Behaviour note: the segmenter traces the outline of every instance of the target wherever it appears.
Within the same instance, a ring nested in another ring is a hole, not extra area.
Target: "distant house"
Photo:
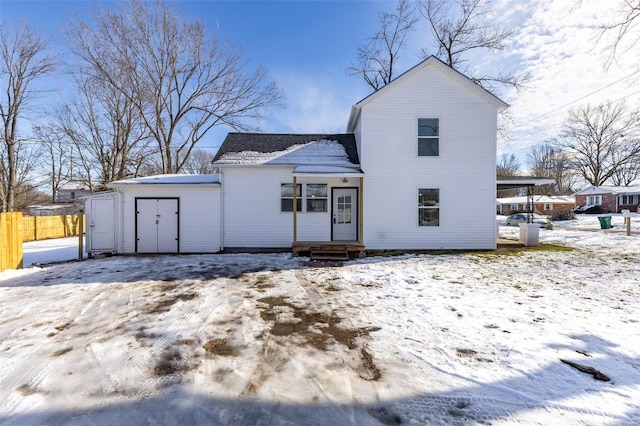
[[[532,197],[533,203],[533,212],[544,215],[550,215],[558,211],[573,209],[576,205],[574,196],[556,196],[536,195]],[[525,196],[519,196],[519,197],[497,198],[497,213],[507,215],[518,212],[527,212],[532,211],[529,198]]]
[[[594,186],[590,186],[581,191],[575,193],[576,205],[579,206],[591,205],[600,206],[602,213],[618,213],[625,209],[632,211],[638,211],[638,206],[640,203],[640,186],[621,186],[603,185],[598,187]]]
[[[88,185],[83,182],[77,181],[71,181],[60,186],[56,194],[55,199],[55,203],[73,203],[77,202],[80,198],[90,194],[91,192]]]
[[[466,77],[434,57],[430,57],[352,107],[345,134],[283,134],[229,133],[213,161],[218,174],[181,179],[172,175],[116,182],[106,185],[117,191],[112,199],[114,213],[104,220],[114,222],[114,252],[216,252],[223,249],[290,249],[298,251],[315,247],[345,247],[349,250],[380,249],[492,249],[496,247],[496,223],[495,219],[497,114],[508,105]],[[103,211],[103,207],[87,206],[87,213]],[[170,216],[171,227],[157,226]],[[160,240],[175,243],[160,246]],[[197,222],[199,232],[191,228]]]

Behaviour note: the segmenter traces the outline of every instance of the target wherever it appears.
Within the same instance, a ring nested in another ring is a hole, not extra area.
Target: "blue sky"
[[[266,132],[344,132],[351,105],[370,93],[369,89],[359,78],[346,76],[345,69],[355,56],[355,50],[375,30],[378,10],[391,10],[396,2],[386,1],[172,1],[185,17],[203,19],[210,34],[226,38],[244,49],[253,63],[265,65],[287,96],[285,107],[269,112],[260,127]],[[468,64],[477,71],[518,70],[529,74],[530,80],[525,91],[503,90],[496,94],[511,104],[510,137],[499,140],[498,153],[515,153],[524,163],[528,149],[556,135],[569,110],[586,102],[597,103],[609,100],[624,99],[630,107],[639,107],[640,99],[637,88],[640,52],[630,41],[617,62],[607,69],[604,65],[608,54],[608,40],[599,36],[597,25],[610,19],[620,0],[492,0],[488,18],[514,30],[515,36],[504,53],[473,56]],[[86,18],[93,7],[115,7],[113,1],[28,1],[0,0],[0,19],[6,22],[28,21],[54,41],[54,49],[61,49],[60,30],[67,16],[77,12]],[[409,45],[398,65],[399,73],[421,61],[421,49],[430,45],[429,29],[422,23],[410,36]],[[220,129],[208,135],[201,146],[214,147],[221,143],[228,129]],[[57,91],[48,95],[47,102],[60,101],[65,89],[57,78]],[[634,42],[638,29],[627,39]]]

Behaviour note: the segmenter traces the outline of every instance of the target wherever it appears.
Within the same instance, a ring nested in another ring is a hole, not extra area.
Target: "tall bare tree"
[[[21,142],[19,135],[19,126],[20,118],[25,115],[31,105],[37,99],[38,93],[34,86],[34,81],[53,70],[54,66],[54,60],[46,54],[47,45],[43,38],[26,23],[10,29],[4,22],[0,21],[0,117],[2,126],[0,140],[3,150],[3,171],[1,184],[3,196],[2,211],[13,211],[18,182],[19,164],[18,152]]]
[[[44,201],[39,190],[38,185],[34,185],[33,175],[36,173],[40,158],[42,153],[38,144],[31,140],[19,140],[14,146],[14,184],[12,188],[12,208],[10,210],[4,206],[8,206],[8,188],[9,174],[7,148],[5,144],[0,144],[0,201],[3,207],[3,211],[23,211],[31,204],[35,204]],[[36,195],[37,197],[31,199],[31,195]]]
[[[615,174],[621,169],[637,162],[640,155],[640,112],[628,110],[623,102],[602,104],[597,106],[586,105],[571,111],[559,135],[552,142],[567,153],[572,168],[592,185],[599,186],[612,179]]]
[[[73,148],[69,140],[61,129],[53,125],[38,125],[33,128],[36,141],[39,143],[42,151],[41,166],[46,167],[47,179],[51,196],[51,202],[55,202],[59,188],[70,180],[72,174]]]
[[[382,11],[378,13],[378,28],[365,44],[359,47],[356,52],[357,56],[356,60],[350,64],[346,71],[349,76],[360,75],[375,92],[391,82],[394,76],[395,65],[401,52],[405,47],[407,35],[414,27],[418,20],[413,4],[408,0],[398,0],[393,12]]]
[[[573,193],[573,187],[576,182],[575,173],[570,168],[570,163],[567,154],[560,149],[550,144],[533,146],[527,155],[528,164],[533,177],[553,178],[556,183],[549,185],[542,185],[539,189],[538,193],[554,195],[568,195]]]
[[[147,130],[158,145],[162,163],[162,172],[177,173],[183,168],[197,142],[214,126],[227,125],[238,130],[249,130],[253,128],[249,122],[260,118],[265,108],[278,104],[282,95],[277,85],[262,67],[251,69],[242,51],[229,43],[207,36],[203,22],[184,20],[177,11],[169,8],[163,1],[150,2],[134,0],[122,4],[116,11],[105,10],[95,13],[93,26],[79,18],[69,24],[68,38],[77,59],[93,76],[111,85],[133,101],[142,117]]]
[[[143,101],[138,98],[136,90],[122,85],[119,89],[102,79],[91,76],[85,67],[74,70],[78,95],[66,105],[58,111],[58,126],[76,149],[76,161],[82,167],[84,179],[91,190],[103,190],[108,182],[137,176],[148,155],[157,150],[156,145],[152,145],[150,136],[139,108]]]
[[[503,154],[497,163],[496,170],[496,174],[499,176],[515,176],[519,173],[521,166],[520,162],[514,154]]]
[[[487,17],[489,11],[486,0],[421,0],[418,9],[429,25],[437,48],[436,53],[428,49],[422,49],[425,57],[433,54],[451,67],[466,74],[475,82],[482,86],[491,90],[498,86],[511,86],[517,89],[521,88],[526,77],[515,73],[484,75],[475,75],[472,70],[464,65],[469,58],[464,55],[479,50],[492,52],[506,50],[507,42],[513,35],[513,31],[503,28]]]

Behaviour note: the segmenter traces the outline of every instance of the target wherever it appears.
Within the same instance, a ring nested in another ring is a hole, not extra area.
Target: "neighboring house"
[[[640,186],[621,186],[603,185],[598,187],[592,186],[586,188],[574,194],[576,201],[576,206],[594,205],[599,206],[603,213],[618,213],[625,209],[636,212],[640,203]]]
[[[119,193],[114,199],[114,218],[119,234],[115,236],[115,252],[153,252],[155,248],[141,250],[139,239],[146,226],[163,233],[162,227],[155,227],[152,213],[143,221],[138,207],[143,200],[177,200],[179,207],[178,236],[169,235],[180,243],[162,252],[184,251],[215,252],[223,249],[272,248],[300,250],[316,246],[345,246],[357,251],[368,249],[490,249],[496,248],[496,222],[495,218],[497,114],[508,105],[435,57],[430,57],[383,88],[353,105],[345,134],[274,134],[230,133],[224,141],[214,160],[218,182],[192,193],[201,184],[184,182],[167,185],[159,182],[132,180],[108,184]],[[205,246],[191,246],[186,236],[183,232],[188,220],[197,220],[202,233],[209,232],[209,226],[220,232]],[[184,218],[187,206],[194,215]],[[219,205],[208,202],[218,196]]]
[[[69,215],[78,213],[78,207],[74,204],[60,204],[56,205],[33,205],[28,207],[30,216],[48,216],[65,215]]]
[[[557,196],[533,195],[534,212],[543,215],[550,215],[557,211],[572,210],[576,205],[574,196]],[[497,198],[497,213],[507,215],[518,212],[527,212],[531,211],[530,200],[525,196],[518,196],[520,197]]]
[[[89,188],[85,183],[78,181],[71,181],[60,186],[56,194],[55,199],[55,203],[73,203],[77,202],[80,198],[90,194],[91,192]]]

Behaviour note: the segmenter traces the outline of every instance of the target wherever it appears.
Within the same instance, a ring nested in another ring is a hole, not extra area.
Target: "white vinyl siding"
[[[199,184],[195,185],[161,185],[141,184],[139,185],[129,185],[120,189],[117,212],[123,216],[120,222],[122,228],[117,233],[118,253],[135,253],[135,240],[136,236],[135,223],[135,198],[179,198],[179,253],[214,253],[221,250],[221,226],[220,185]]]
[[[497,109],[483,97],[430,65],[399,80],[372,100],[362,105],[360,122],[362,152],[361,163],[365,174],[364,199],[364,245],[370,249],[423,249],[458,248],[491,249],[496,247],[495,188]],[[416,155],[416,122],[419,117],[439,117],[439,157],[420,157]],[[416,226],[416,188],[440,188],[439,227]]]

